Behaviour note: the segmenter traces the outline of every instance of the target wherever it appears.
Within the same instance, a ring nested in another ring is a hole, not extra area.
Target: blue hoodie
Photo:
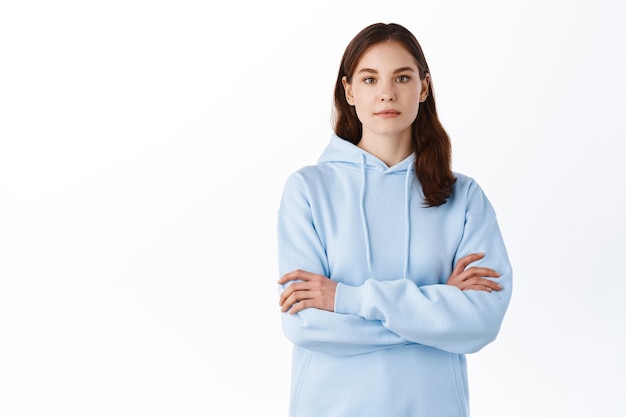
[[[317,165],[305,167],[292,174],[286,181],[278,215],[279,275],[298,269],[324,275],[337,282],[334,312],[309,308],[295,314],[282,313],[284,335],[294,344],[293,353],[290,417],[456,417],[469,415],[467,378],[465,354],[478,351],[496,338],[511,296],[512,271],[492,206],[477,183],[469,177],[455,173],[457,179],[452,195],[444,205],[426,208],[419,181],[414,175],[414,155],[392,167],[351,143],[333,135]],[[446,283],[457,261],[468,254],[481,252],[487,255],[471,266],[483,265],[502,273],[496,281],[504,287],[501,291],[463,291]]]

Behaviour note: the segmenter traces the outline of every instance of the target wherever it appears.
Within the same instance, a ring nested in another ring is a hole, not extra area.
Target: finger
[[[299,291],[295,292],[288,297],[286,299],[282,305],[281,309],[282,313],[287,311],[295,305],[306,300],[310,300],[311,296],[308,291]]]
[[[301,271],[299,270],[295,270],[283,275],[278,281],[277,283],[283,285],[290,281],[299,280],[298,276]]]
[[[290,285],[280,294],[279,299],[279,305],[282,306],[287,298],[292,294],[294,290],[290,287],[292,286]]]
[[[295,312],[302,310],[306,308],[320,308],[320,294],[316,292],[312,291],[299,291],[293,293],[285,302],[285,303],[281,309],[284,312],[291,311],[295,306],[296,308]]]
[[[316,275],[306,271],[300,270],[294,270],[284,275],[278,280],[278,284],[282,285],[288,282],[298,280],[307,281]]]
[[[280,296],[279,301],[279,305],[282,305],[285,301],[287,299],[294,293],[298,291],[306,291],[308,288],[308,284],[307,284],[303,282],[296,282],[289,285],[288,285],[286,289],[284,290]]]
[[[314,307],[313,302],[310,300],[304,300],[299,302],[292,306],[293,307],[289,310],[289,314],[295,314],[307,308],[310,308]]]
[[[485,278],[473,278],[471,279],[466,281],[466,285],[469,287],[478,286],[498,291],[502,289],[503,287],[499,284],[495,282]]]
[[[467,271],[473,276],[478,276],[487,277],[498,278],[502,275],[500,273],[490,268],[484,267],[471,267],[466,270]]]
[[[493,290],[492,288],[481,285],[471,285],[464,289],[463,291],[470,290],[482,291],[491,293]]]
[[[465,270],[468,265],[482,258],[486,255],[483,253],[474,253],[463,257],[458,260],[453,272],[453,275],[457,275],[461,273]]]
[[[492,269],[484,267],[470,267],[454,278],[458,282],[467,280],[472,278],[481,277],[499,278],[501,275],[496,271]]]

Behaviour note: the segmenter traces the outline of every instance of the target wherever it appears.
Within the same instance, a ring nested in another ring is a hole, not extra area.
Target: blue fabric
[[[310,308],[295,314],[282,313],[283,333],[294,343],[290,415],[294,417],[468,416],[469,412],[465,354],[478,351],[496,338],[511,297],[512,270],[492,205],[474,180],[458,173],[452,196],[442,206],[425,208],[421,188],[413,170],[414,155],[389,168],[379,159],[347,141],[333,135],[317,165],[305,167],[292,174],[285,183],[278,216],[279,271],[281,275],[299,269],[324,275],[337,282],[334,313]],[[457,260],[471,253],[485,253],[485,257],[471,266],[484,265],[499,272],[502,290],[490,292],[460,289],[445,284]]]

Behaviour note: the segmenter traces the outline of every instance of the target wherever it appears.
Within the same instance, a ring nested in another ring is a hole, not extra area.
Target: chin
[[[392,137],[401,136],[411,131],[411,126],[401,128],[397,127],[393,128],[387,127],[382,127],[378,129],[371,129],[377,134],[383,136],[394,136]]]

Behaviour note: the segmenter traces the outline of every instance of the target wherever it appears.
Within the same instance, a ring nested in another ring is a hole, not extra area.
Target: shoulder
[[[324,175],[323,170],[324,172],[323,166],[319,165],[308,165],[300,168],[288,175],[285,183],[285,187],[304,186],[308,183],[320,180]]]
[[[327,164],[320,163],[315,165],[310,165],[304,166],[291,173],[287,178],[285,183],[285,187],[313,187],[317,185],[325,186],[329,181],[333,181],[337,174],[337,171]]]
[[[453,198],[458,199],[466,200],[468,198],[469,194],[474,193],[478,190],[480,190],[480,187],[476,181],[471,177],[457,172],[453,172],[453,174],[456,179],[453,189]]]
[[[493,213],[493,208],[482,188],[475,179],[462,173],[454,172],[454,175],[457,180],[454,187],[452,198],[466,205],[466,212],[469,214],[482,214]]]
[[[302,210],[307,209],[310,205],[312,200],[319,191],[325,187],[325,167],[318,165],[311,165],[302,167],[288,175],[284,183],[281,201],[281,206],[285,209],[289,208]]]
[[[455,187],[458,187],[463,188],[467,186],[471,183],[475,182],[473,178],[462,173],[460,173],[455,171],[454,170],[453,175],[456,179]]]

